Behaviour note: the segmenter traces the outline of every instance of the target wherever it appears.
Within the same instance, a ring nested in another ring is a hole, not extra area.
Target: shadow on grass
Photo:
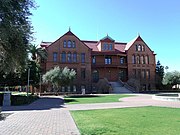
[[[73,99],[64,99],[64,102],[66,103],[75,102],[79,102],[77,100]]]
[[[104,96],[92,95],[73,95],[69,96],[65,96],[65,98],[87,98],[85,97],[89,98],[98,97],[102,97]]]
[[[76,102],[77,104],[79,102],[78,99],[83,98],[93,98],[97,97],[101,98],[105,96],[91,95],[72,95],[70,96],[65,96],[64,101],[66,103]],[[76,99],[77,99],[77,100],[76,101]]]

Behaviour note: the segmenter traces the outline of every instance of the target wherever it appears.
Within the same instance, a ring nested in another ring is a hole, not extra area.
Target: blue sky
[[[113,0],[46,0],[36,0],[36,2],[39,7],[35,10],[32,11],[33,15],[31,19],[35,34],[33,35],[36,39],[35,43],[39,45],[41,41],[54,41],[68,31],[69,27],[71,27],[71,31],[76,35],[82,40],[98,40],[102,38],[108,34],[111,37],[116,41],[123,42],[128,42],[136,37],[139,32],[141,36],[148,45],[156,54],[156,61],[159,60],[163,66],[169,66],[169,71],[177,70],[180,71],[180,7],[180,0]]]

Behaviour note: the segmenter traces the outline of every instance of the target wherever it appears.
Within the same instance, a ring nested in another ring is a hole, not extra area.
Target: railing
[[[127,63],[122,64],[118,63],[105,64],[104,62],[99,62],[101,63],[97,62],[99,63],[92,63],[92,67],[122,67],[126,68],[127,67]]]

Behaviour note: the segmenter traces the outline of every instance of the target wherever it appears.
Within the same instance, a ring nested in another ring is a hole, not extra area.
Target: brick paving
[[[63,108],[63,100],[59,97],[45,97],[41,99],[40,99],[32,104],[27,106],[9,107],[3,107],[3,113],[13,113],[12,115],[8,116],[5,120],[1,121],[0,122],[0,135],[78,135],[80,134],[70,113],[67,109],[68,108]]]
[[[167,107],[180,108],[180,102],[164,101],[154,100],[152,99],[152,95],[135,95],[137,96],[122,98],[121,101],[123,102],[107,103],[85,104],[79,104],[71,105],[63,104],[63,99],[60,97],[54,96],[56,97],[43,97],[40,99],[29,105],[25,106],[17,106],[3,107],[3,112],[1,113],[13,113],[4,120],[0,121],[0,135],[55,135],[78,135],[80,134],[72,117],[69,111],[74,110],[86,110],[97,109],[120,108],[132,107],[153,106],[160,106]]]

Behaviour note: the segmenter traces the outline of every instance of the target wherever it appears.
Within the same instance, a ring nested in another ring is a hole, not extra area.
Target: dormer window
[[[109,44],[109,50],[113,50],[113,45],[111,44]]]
[[[111,44],[104,43],[102,49],[103,50],[113,50],[113,45]]]

